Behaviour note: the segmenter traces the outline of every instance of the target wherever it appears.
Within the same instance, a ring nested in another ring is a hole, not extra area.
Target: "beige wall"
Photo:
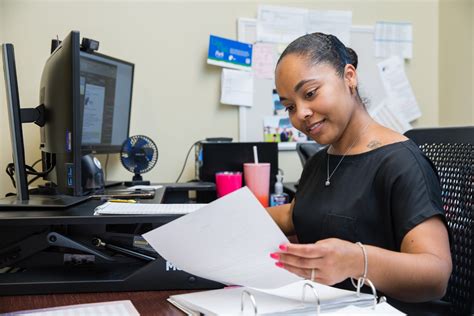
[[[215,1],[211,2],[191,1],[162,2],[154,1],[65,1],[3,0],[0,15],[0,22],[5,26],[2,39],[15,44],[21,103],[25,106],[36,106],[38,101],[38,86],[43,65],[49,53],[50,39],[57,34],[61,37],[73,29],[81,31],[81,35],[100,40],[100,52],[134,62],[136,66],[131,129],[131,134],[145,134],[155,140],[160,150],[158,165],[144,177],[156,182],[170,182],[175,180],[181,168],[187,149],[196,140],[212,136],[228,136],[238,139],[238,109],[219,104],[220,68],[205,63],[209,33],[232,38],[236,38],[236,19],[240,17],[255,17],[259,1]],[[407,73],[423,113],[416,126],[438,126],[440,112],[437,92],[439,84],[438,23],[439,9],[438,0],[398,1],[393,0],[329,1],[270,1],[261,2],[317,9],[340,9],[353,11],[353,25],[370,25],[379,20],[408,21],[413,22],[414,40],[414,58],[406,64]],[[299,178],[301,167],[296,152],[282,152],[280,156],[280,166],[285,172],[287,181],[294,181]],[[27,159],[30,164],[39,157],[38,142],[38,127],[25,125]],[[3,171],[6,161],[11,159],[9,144],[2,140],[0,158],[0,196],[11,189]],[[132,176],[122,168],[114,156],[109,163],[109,179],[128,179]],[[7,134],[4,107],[0,105],[0,131]],[[183,180],[192,179],[194,170],[192,162],[188,164]]]
[[[7,190],[10,186],[9,180],[7,176],[4,172],[6,165],[11,159],[11,151],[8,146],[6,140],[9,136],[8,123],[5,102],[5,90],[3,78],[3,64],[0,57],[0,68],[2,72],[0,76],[0,97],[0,163],[0,198],[3,197]],[[4,35],[5,25],[3,16],[5,11],[4,6],[4,0],[0,0],[0,43],[4,43]]]
[[[440,0],[439,33],[440,38],[439,45],[439,90],[440,118],[439,122],[441,126],[462,125],[470,125],[474,124],[474,96],[473,92],[474,86],[474,63],[473,58],[474,50],[473,45],[474,29],[474,1],[470,0]]]

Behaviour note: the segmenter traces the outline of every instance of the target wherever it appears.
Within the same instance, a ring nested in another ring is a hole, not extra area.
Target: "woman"
[[[276,88],[294,126],[320,144],[329,145],[306,162],[293,203],[268,209],[271,216],[287,235],[296,234],[300,244],[280,244],[280,251],[270,255],[276,260],[276,265],[300,276],[323,284],[347,287],[349,278],[357,279],[365,274],[378,290],[390,297],[404,301],[419,302],[440,298],[444,295],[452,268],[447,227],[441,200],[441,192],[436,172],[429,161],[414,143],[401,135],[376,123],[369,115],[358,93],[357,56],[350,48],[346,48],[335,36],[315,33],[300,37],[289,45],[279,59],[276,69]]]

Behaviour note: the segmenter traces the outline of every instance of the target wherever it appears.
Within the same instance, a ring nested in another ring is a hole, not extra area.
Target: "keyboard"
[[[197,210],[208,204],[151,204],[129,203],[121,203],[107,202],[95,208],[94,215],[160,215],[183,215],[188,214]]]

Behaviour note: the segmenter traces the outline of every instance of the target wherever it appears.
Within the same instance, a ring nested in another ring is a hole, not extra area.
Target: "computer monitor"
[[[42,152],[42,176],[51,183],[49,193],[46,189],[40,192],[56,195],[53,199],[58,200],[59,196],[74,197],[81,197],[81,199],[65,198],[67,205],[76,200],[82,200],[84,195],[81,178],[81,159],[84,152],[118,152],[123,142],[128,136],[134,65],[132,64],[90,51],[81,51],[79,31],[71,31],[53,51],[44,65],[40,83],[40,105],[35,109],[20,109],[15,69],[11,67],[5,68],[5,77],[7,84],[7,94],[10,117],[13,144],[17,144],[19,138],[23,149],[21,123],[36,121],[40,127],[40,148]],[[15,149],[19,156],[15,159],[15,169],[19,179],[26,180],[23,152]],[[4,60],[11,61],[6,65],[14,65],[13,50],[4,49]],[[23,184],[27,187],[17,192],[17,199],[24,200],[19,195],[28,197],[27,184]],[[22,205],[29,206],[35,203],[14,202]],[[60,201],[52,206],[65,204]]]
[[[7,102],[8,116],[9,120],[12,149],[13,162],[15,171],[15,182],[17,191],[16,196],[11,196],[0,200],[0,208],[31,207],[63,207],[75,204],[84,200],[83,197],[68,196],[59,194],[52,196],[48,196],[40,195],[30,196],[28,189],[28,184],[25,166],[25,159],[22,123],[34,122],[40,126],[44,126],[47,115],[43,104],[35,108],[20,108],[20,102],[14,51],[14,46],[11,44],[2,44],[2,51]]]
[[[80,36],[78,31],[72,31],[51,54],[44,65],[40,83],[40,102],[45,108],[45,123],[40,132],[40,148],[42,152],[43,170],[51,170],[45,178],[54,183],[58,193],[75,196],[82,196],[81,169],[82,110],[80,102]]]
[[[116,153],[120,152],[123,142],[129,137],[129,131],[132,95],[134,68],[134,64],[105,55],[91,52],[80,51],[80,103],[83,107],[82,144],[82,153]]]

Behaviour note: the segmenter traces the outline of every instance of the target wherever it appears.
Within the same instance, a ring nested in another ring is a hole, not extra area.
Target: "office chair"
[[[296,151],[299,157],[302,164],[302,166],[304,166],[307,160],[317,152],[323,148],[326,146],[324,146],[314,142],[310,142],[308,143],[297,143],[296,147]]]
[[[473,232],[474,228],[474,206],[473,202],[474,186],[474,126],[464,127],[434,128],[414,129],[404,133],[407,137],[413,140],[434,164],[438,172],[442,189],[442,198],[449,228],[452,234],[451,247],[451,252],[453,264],[453,270],[448,285],[447,293],[443,299],[451,304],[451,313],[456,314],[470,314],[474,312],[474,262],[473,258],[474,246]]]

